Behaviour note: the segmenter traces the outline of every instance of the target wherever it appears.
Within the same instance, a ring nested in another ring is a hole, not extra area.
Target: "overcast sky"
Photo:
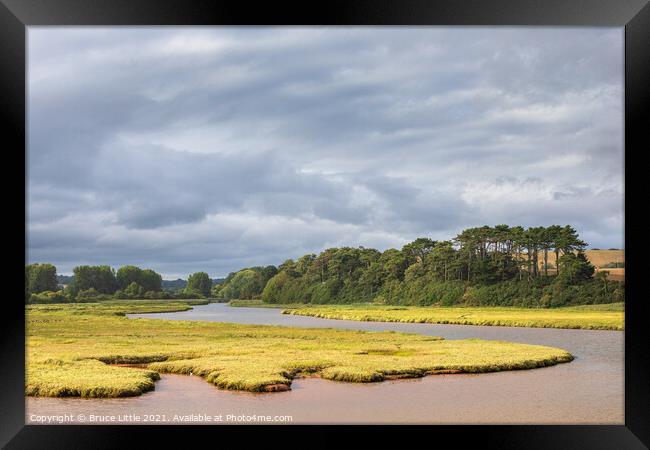
[[[449,240],[466,227],[502,224],[530,226],[572,223],[592,248],[623,247],[623,28],[490,28],[486,27],[240,28],[54,28],[30,27],[28,33],[28,257],[31,262],[52,262],[62,274],[81,264],[141,265],[173,278],[204,269],[214,278],[246,266],[274,264],[333,246],[399,247],[420,236]]]

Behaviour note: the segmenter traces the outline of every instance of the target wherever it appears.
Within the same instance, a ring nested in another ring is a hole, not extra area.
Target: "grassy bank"
[[[533,368],[571,361],[573,356],[563,350],[550,347],[471,339],[447,341],[440,338],[389,332],[370,332],[330,329],[312,329],[227,323],[133,319],[125,318],[124,313],[168,311],[172,308],[190,308],[177,302],[134,301],[73,305],[34,305],[26,308],[27,340],[26,395],[39,396],[117,397],[137,395],[152,389],[159,373],[178,373],[199,375],[220,388],[253,391],[288,390],[293,378],[301,376],[319,376],[327,379],[354,382],[374,382],[391,378],[418,377],[436,373],[467,372],[471,373]],[[113,366],[108,364],[143,364],[147,370]]]
[[[505,307],[423,307],[364,305],[317,305],[285,309],[282,313],[331,319],[388,322],[423,323],[500,326],[556,328],[624,330],[624,307],[622,303],[606,305],[586,305],[575,307],[544,309]]]
[[[176,312],[189,310],[196,305],[207,305],[209,300],[196,299],[198,300],[107,300],[93,303],[60,303],[48,305],[30,305],[30,310],[41,312],[63,312],[80,315],[86,314],[115,315],[122,316],[133,313],[153,313]]]
[[[234,307],[243,307],[266,308],[284,309],[293,308],[301,308],[309,306],[301,303],[285,304],[280,304],[266,303],[261,300],[245,300],[236,299],[228,301],[228,305]]]

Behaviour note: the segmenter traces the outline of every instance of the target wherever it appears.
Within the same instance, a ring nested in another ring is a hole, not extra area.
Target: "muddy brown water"
[[[184,312],[128,315],[132,318],[156,318],[172,320],[194,320],[311,327],[340,328],[378,331],[389,330],[438,336],[448,339],[482,338],[552,346],[567,349],[576,359],[569,363],[539,369],[481,374],[438,375],[415,379],[365,384],[335,382],[316,378],[294,380],[290,391],[264,394],[220,390],[196,376],[163,375],[155,390],[138,397],[118,399],[26,398],[26,423],[149,424],[291,423],[337,424],[404,423],[451,424],[624,424],[624,333],[619,331],[574,330],[531,328],[342,321],[281,314],[280,310],[264,308],[236,308],[221,304],[208,304]]]

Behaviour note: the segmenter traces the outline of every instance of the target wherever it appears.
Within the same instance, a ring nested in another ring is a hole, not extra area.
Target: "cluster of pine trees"
[[[538,306],[553,306],[623,301],[623,284],[606,280],[606,273],[600,273],[594,278],[594,268],[582,253],[587,244],[580,239],[575,229],[570,226],[533,227],[526,229],[520,226],[497,225],[466,229],[450,241],[436,241],[426,238],[419,238],[400,249],[389,249],[383,252],[363,247],[330,248],[317,255],[309,253],[296,260],[290,259],[276,268],[272,266],[247,268],[229,275],[223,284],[213,289],[213,296],[225,299],[260,299],[269,303],[345,303],[368,302],[419,305],[443,304]],[[555,253],[556,264],[550,273],[549,256]]]

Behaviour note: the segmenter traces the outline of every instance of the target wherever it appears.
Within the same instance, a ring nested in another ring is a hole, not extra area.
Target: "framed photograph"
[[[0,1],[1,107],[9,143],[5,154],[18,154],[6,191],[14,201],[11,217],[23,217],[24,291],[9,296],[2,329],[3,385],[0,442],[8,448],[125,447],[136,437],[180,443],[225,432],[286,443],[287,430],[337,446],[341,431],[361,433],[370,443],[403,432],[446,437],[462,447],[641,449],[650,445],[647,307],[640,289],[641,221],[630,220],[630,198],[648,202],[640,157],[648,147],[650,8],[645,1],[474,1],[336,2],[301,8],[204,1]],[[24,197],[13,194],[23,175]]]

